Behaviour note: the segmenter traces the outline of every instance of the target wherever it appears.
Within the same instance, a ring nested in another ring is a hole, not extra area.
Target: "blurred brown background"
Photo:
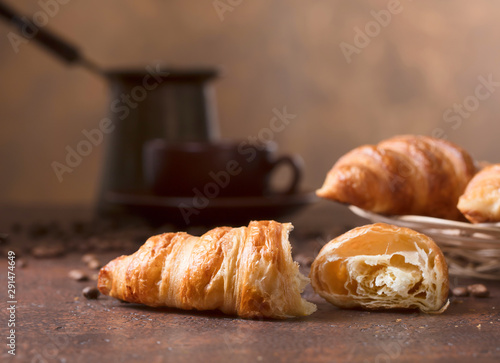
[[[469,150],[476,158],[500,162],[498,151],[500,86],[493,85],[489,94],[484,89],[480,101],[474,95],[480,76],[500,83],[499,3],[484,0],[414,1],[402,0],[398,7],[394,1],[288,0],[236,1],[82,0],[65,0],[55,15],[51,17],[48,26],[80,46],[89,57],[105,67],[136,66],[140,68],[160,61],[173,66],[216,65],[224,68],[224,75],[215,85],[221,132],[224,138],[246,138],[269,126],[273,108],[285,108],[297,117],[284,131],[274,135],[281,152],[299,153],[306,162],[304,188],[316,188],[322,183],[325,174],[339,156],[360,144],[375,143],[394,134],[409,133],[445,136]],[[104,147],[100,145],[60,183],[51,166],[52,161],[64,162],[66,145],[74,147],[83,138],[81,130],[95,128],[108,113],[109,96],[106,82],[79,67],[67,67],[34,43],[21,44],[16,55],[7,36],[14,29],[3,21],[0,25],[0,117],[2,128],[0,135],[0,202],[92,203],[96,195]],[[342,42],[355,46],[356,28],[367,31],[375,35],[347,61],[340,47]],[[56,1],[13,0],[6,2],[29,16],[42,9],[41,3]],[[380,12],[390,6],[398,12],[377,32],[372,11]],[[447,110],[465,101],[470,111],[460,116]],[[220,17],[213,5],[235,4]]]

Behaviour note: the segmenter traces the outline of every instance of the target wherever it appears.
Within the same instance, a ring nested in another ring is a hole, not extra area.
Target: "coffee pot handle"
[[[280,191],[273,193],[280,194],[292,194],[297,192],[298,186],[300,181],[302,177],[302,168],[303,162],[301,158],[297,155],[285,155],[276,159],[272,164],[271,173],[272,173],[276,170],[278,166],[283,165],[289,165],[292,171],[292,177],[289,186]]]

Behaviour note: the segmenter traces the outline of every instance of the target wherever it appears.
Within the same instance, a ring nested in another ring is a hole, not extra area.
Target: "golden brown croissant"
[[[460,198],[458,204],[458,208],[465,216],[468,220],[474,223],[495,222],[500,222],[500,164],[495,164],[486,167],[477,173],[472,179],[468,185],[464,193]]]
[[[431,216],[449,219],[461,219],[461,214],[456,207],[457,200],[476,171],[472,158],[461,148],[449,142],[439,139],[423,136],[404,135],[385,140],[375,146],[369,145],[358,147],[340,158],[329,172],[322,187],[316,192],[318,196],[344,203],[348,203],[373,212],[392,215],[411,214]]]
[[[440,312],[445,311],[448,292],[448,270],[443,254],[436,244],[429,237],[407,228],[401,228],[386,224],[379,223],[356,228],[336,238],[324,246],[312,265],[310,274],[312,286],[317,293],[334,305],[345,308],[360,307],[370,309],[393,308],[417,308],[424,312]]]
[[[283,224],[273,221],[253,221],[246,227],[235,228],[223,227],[213,229],[199,237],[192,236],[186,233],[167,233],[151,237],[137,252],[128,256],[122,256],[110,262],[100,270],[98,286],[102,293],[125,301],[145,304],[151,306],[163,306],[184,309],[211,310],[217,309],[228,314],[235,314],[247,318],[267,317],[272,318],[283,318],[309,315],[317,309],[315,305],[303,299],[300,294],[310,279],[300,274],[298,264],[293,261],[288,236],[293,227],[290,223]]]

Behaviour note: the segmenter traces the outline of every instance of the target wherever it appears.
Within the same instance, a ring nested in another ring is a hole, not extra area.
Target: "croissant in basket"
[[[407,228],[380,223],[356,228],[327,243],[322,249],[312,265],[310,274],[312,286],[317,293],[331,303],[342,308],[350,308],[359,307],[369,309],[407,308],[416,308],[427,313],[442,313],[446,308],[449,285],[447,265],[440,249],[429,237]]]
[[[468,185],[464,193],[460,198],[458,204],[458,208],[465,216],[468,220],[474,223],[495,222],[500,222],[500,164],[495,164],[486,167],[477,173]]]
[[[163,306],[184,309],[211,310],[217,309],[228,314],[234,314],[247,318],[267,317],[272,318],[283,318],[309,315],[317,309],[315,305],[303,299],[300,294],[310,280],[299,273],[299,266],[292,260],[290,244],[287,237],[293,226],[288,223],[283,224],[273,221],[253,221],[246,227],[237,228],[223,227],[212,229],[200,237],[192,236],[186,233],[167,233],[151,237],[138,251],[131,255],[118,257],[100,270],[98,288],[102,293],[125,301],[145,304],[151,306]]]
[[[321,197],[353,205],[372,212],[390,215],[415,214],[455,220],[463,218],[456,206],[459,199],[476,170],[473,160],[467,152],[452,143],[440,139],[423,136],[404,135],[391,138],[376,145],[367,145],[356,148],[339,159],[329,172],[323,185],[316,193]]]

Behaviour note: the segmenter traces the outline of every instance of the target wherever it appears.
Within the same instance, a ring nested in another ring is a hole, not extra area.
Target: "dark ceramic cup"
[[[252,144],[246,141],[236,142],[232,141],[171,143],[157,138],[145,144],[143,156],[144,174],[146,184],[155,195],[178,197],[187,197],[201,195],[209,198],[261,196],[277,194],[291,194],[296,192],[302,174],[301,167],[301,160],[298,156],[290,155],[275,157],[274,152],[276,148],[276,143]],[[287,187],[279,191],[272,190],[270,183],[273,172],[279,165],[286,165],[293,171]]]

